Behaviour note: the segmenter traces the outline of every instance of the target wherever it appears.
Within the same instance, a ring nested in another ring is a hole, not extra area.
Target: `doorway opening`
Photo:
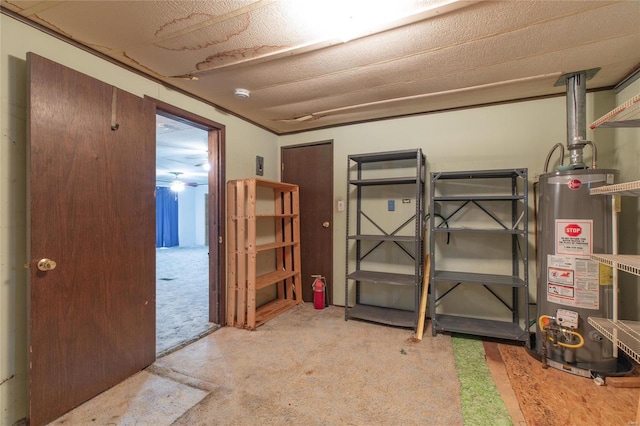
[[[156,117],[156,355],[162,356],[202,337],[215,329],[215,324],[210,322],[209,271],[209,225],[208,204],[210,167],[208,152],[209,132],[187,121],[159,113]]]

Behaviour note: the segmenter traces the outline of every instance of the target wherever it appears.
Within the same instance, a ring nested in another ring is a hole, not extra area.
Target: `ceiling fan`
[[[204,169],[205,171],[209,171],[210,169],[210,165],[208,157],[208,150],[203,154],[199,154],[186,156],[185,158],[191,160],[193,160],[197,163],[193,165],[195,166],[193,167],[200,167]]]
[[[195,163],[195,167],[200,167],[204,170],[208,172],[209,170],[210,172],[211,167],[209,162],[205,160],[206,161],[196,164]]]
[[[179,178],[179,176],[184,173],[178,172],[168,172],[171,174],[175,175],[175,178],[172,182],[171,180],[170,189],[175,192],[179,192],[183,191],[186,186],[193,187],[197,187],[198,185],[197,183],[193,182],[185,182]]]

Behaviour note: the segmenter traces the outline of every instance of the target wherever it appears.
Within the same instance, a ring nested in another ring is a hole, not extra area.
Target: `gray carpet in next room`
[[[172,349],[180,346],[208,332],[214,325],[208,322],[208,281],[209,277],[208,262],[209,247],[205,246],[188,246],[184,247],[156,248],[156,353],[160,355]]]

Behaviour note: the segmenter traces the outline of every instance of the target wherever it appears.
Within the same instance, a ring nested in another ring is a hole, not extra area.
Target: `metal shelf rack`
[[[591,254],[592,259],[613,267],[613,319],[588,317],[588,323],[610,340],[612,341],[615,347],[623,351],[639,364],[640,362],[640,322],[630,321],[622,321],[618,319],[618,286],[617,271],[619,270],[640,276],[640,256],[634,255],[617,255],[617,212],[613,211],[612,235],[615,237],[614,254],[610,255],[600,254]],[[591,124],[590,128],[594,129],[598,127],[640,127],[640,93],[635,96]],[[589,190],[591,195],[610,194],[613,198],[620,195],[640,197],[640,181],[632,181],[619,184],[603,186]],[[636,416],[636,423],[640,422],[640,399]],[[612,203],[615,211],[616,203]]]
[[[590,126],[592,130],[598,127],[640,127],[640,94],[638,94],[626,102],[593,122]]]
[[[429,214],[430,222],[430,254],[431,258],[429,310],[432,323],[432,334],[451,332],[518,341],[530,345],[529,319],[528,264],[528,169],[504,169],[500,170],[487,170],[431,173]],[[502,235],[511,248],[511,270],[509,274],[480,273],[446,269],[447,257],[454,257],[453,248],[436,246],[436,237],[442,233]],[[438,313],[438,306],[444,297],[455,297],[456,288],[469,285],[482,286],[509,312],[509,320],[493,319]],[[480,217],[465,225],[464,218],[472,210]],[[510,289],[508,299],[498,293],[506,287]]]
[[[619,320],[617,306],[618,284],[617,275],[614,271],[613,287],[614,304],[612,318],[588,317],[588,323],[605,336],[635,361],[640,363],[640,322]],[[640,277],[640,255],[624,255],[616,254],[592,254],[591,259],[612,267],[616,271],[623,271]],[[617,184],[603,186],[589,190],[591,195],[632,196],[640,197],[640,181],[634,181]],[[614,224],[614,235],[618,232]],[[614,251],[618,248],[614,245]]]
[[[426,160],[421,149],[413,149],[352,155],[348,156],[347,173],[348,177],[346,218],[347,222],[347,246],[345,296],[345,320],[356,319],[407,328],[415,328],[418,322],[419,304],[424,271],[423,219],[425,212],[425,196]],[[391,303],[380,303],[382,294],[400,292],[404,289],[412,294],[413,299],[413,309]],[[380,209],[381,204],[391,202],[388,198],[402,197],[402,207],[396,212],[395,208]],[[407,261],[400,266],[389,260],[398,255]],[[409,218],[398,225],[397,220],[405,215]],[[378,260],[369,260],[386,250]],[[405,207],[413,203],[413,208]]]

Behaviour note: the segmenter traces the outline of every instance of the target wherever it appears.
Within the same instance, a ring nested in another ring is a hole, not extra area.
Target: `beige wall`
[[[429,171],[529,167],[530,183],[542,170],[547,151],[556,143],[566,142],[565,101],[562,97],[356,125],[279,137],[115,66],[28,27],[0,14],[1,63],[0,82],[2,141],[0,145],[0,424],[11,424],[26,416],[26,368],[27,315],[26,274],[22,266],[26,259],[26,51],[32,51],[140,96],[148,95],[226,125],[227,143],[226,178],[231,179],[254,177],[255,154],[265,157],[265,179],[279,179],[279,146],[327,140],[334,140],[334,201],[346,199],[346,159],[349,154],[421,147],[426,155]],[[620,168],[624,180],[639,180],[640,131],[632,129],[604,129],[588,133],[588,137],[598,143],[600,168]],[[334,203],[334,300],[337,305],[344,303],[345,239],[345,212],[336,212]],[[588,124],[640,90],[640,81],[617,96],[611,92],[588,94]],[[632,226],[635,232],[621,234],[621,246],[639,251],[638,235],[637,202],[633,202],[622,226]],[[634,298],[623,298],[623,315],[637,320],[638,296],[636,291]],[[535,268],[530,266],[531,296],[535,299]],[[590,152],[585,150],[585,161],[590,161]],[[530,258],[533,262],[533,250],[530,244]],[[635,291],[634,283],[626,285]]]
[[[427,172],[444,171],[513,168],[528,167],[530,186],[530,212],[533,208],[532,185],[538,175],[542,173],[547,152],[558,142],[566,144],[566,113],[565,96],[547,99],[427,115],[337,128],[280,137],[281,146],[333,139],[334,143],[334,277],[334,303],[344,305],[345,241],[346,213],[336,211],[336,202],[346,198],[346,159],[349,154],[416,148],[421,148],[427,159]],[[614,106],[614,96],[610,91],[587,95],[587,122],[591,123]],[[599,168],[607,168],[615,166],[613,135],[600,132]],[[529,278],[531,299],[535,301],[535,270],[533,245],[533,214],[530,214]],[[456,299],[456,303],[462,303],[462,310],[468,310],[486,295],[466,288]],[[467,249],[480,253],[484,250],[481,245]],[[591,162],[591,154],[587,148],[585,152],[585,162]],[[594,140],[595,135],[590,130],[587,135],[589,139]],[[504,312],[495,312],[497,318]],[[549,169],[553,169],[553,160]]]

